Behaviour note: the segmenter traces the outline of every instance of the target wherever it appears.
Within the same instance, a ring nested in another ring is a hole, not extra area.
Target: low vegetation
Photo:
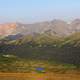
[[[29,72],[33,71],[34,72],[39,72],[39,71],[36,70],[36,68],[41,68],[39,69],[43,68],[43,71],[40,72],[47,72],[51,71],[54,72],[66,73],[66,71],[71,70],[75,70],[80,69],[80,35],[79,35],[80,33],[76,33],[72,35],[65,38],[64,36],[64,38],[56,36],[54,36],[43,34],[41,36],[41,34],[34,36],[29,35],[25,37],[24,37],[21,39],[16,40],[12,40],[12,41],[4,39],[5,40],[1,40],[2,42],[0,46],[0,71],[3,72]]]

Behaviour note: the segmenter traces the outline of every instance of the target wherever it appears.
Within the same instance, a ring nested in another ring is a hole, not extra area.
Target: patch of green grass
[[[32,60],[34,59],[30,60],[24,59],[16,57],[8,57],[0,56],[0,72],[36,72],[36,68],[43,68],[45,69],[41,72],[54,72],[63,73],[67,71],[68,70],[72,70],[76,69],[76,66],[72,64],[66,64],[58,63],[54,61],[53,62],[42,60],[34,60],[36,59]]]

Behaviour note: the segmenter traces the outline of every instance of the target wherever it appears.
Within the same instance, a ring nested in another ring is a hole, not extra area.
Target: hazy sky
[[[20,21],[31,22],[42,21],[47,20],[58,19],[71,20],[75,18],[80,18],[80,0],[0,0],[0,22],[11,21]]]

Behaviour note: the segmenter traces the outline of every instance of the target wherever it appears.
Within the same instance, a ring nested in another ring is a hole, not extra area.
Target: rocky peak
[[[14,23],[7,23],[3,24],[0,24],[0,36],[5,36],[13,34],[16,29],[16,24]]]

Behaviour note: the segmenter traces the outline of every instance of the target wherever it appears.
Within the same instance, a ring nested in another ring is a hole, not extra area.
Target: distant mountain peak
[[[14,23],[10,23],[0,24],[0,36],[6,36],[15,34],[19,34],[19,33],[23,35],[32,34],[33,36],[33,33],[37,33],[41,34],[47,32],[50,34],[53,34],[51,35],[55,34],[59,36],[66,36],[72,34],[76,32],[80,32],[80,19],[76,19],[74,20],[69,24],[66,22],[62,20],[55,19],[51,21],[49,21],[39,22],[31,24],[26,24],[18,22]]]
[[[0,36],[6,36],[12,34],[14,33],[12,32],[14,32],[16,28],[16,24],[14,23],[6,23],[4,24],[0,24]]]

